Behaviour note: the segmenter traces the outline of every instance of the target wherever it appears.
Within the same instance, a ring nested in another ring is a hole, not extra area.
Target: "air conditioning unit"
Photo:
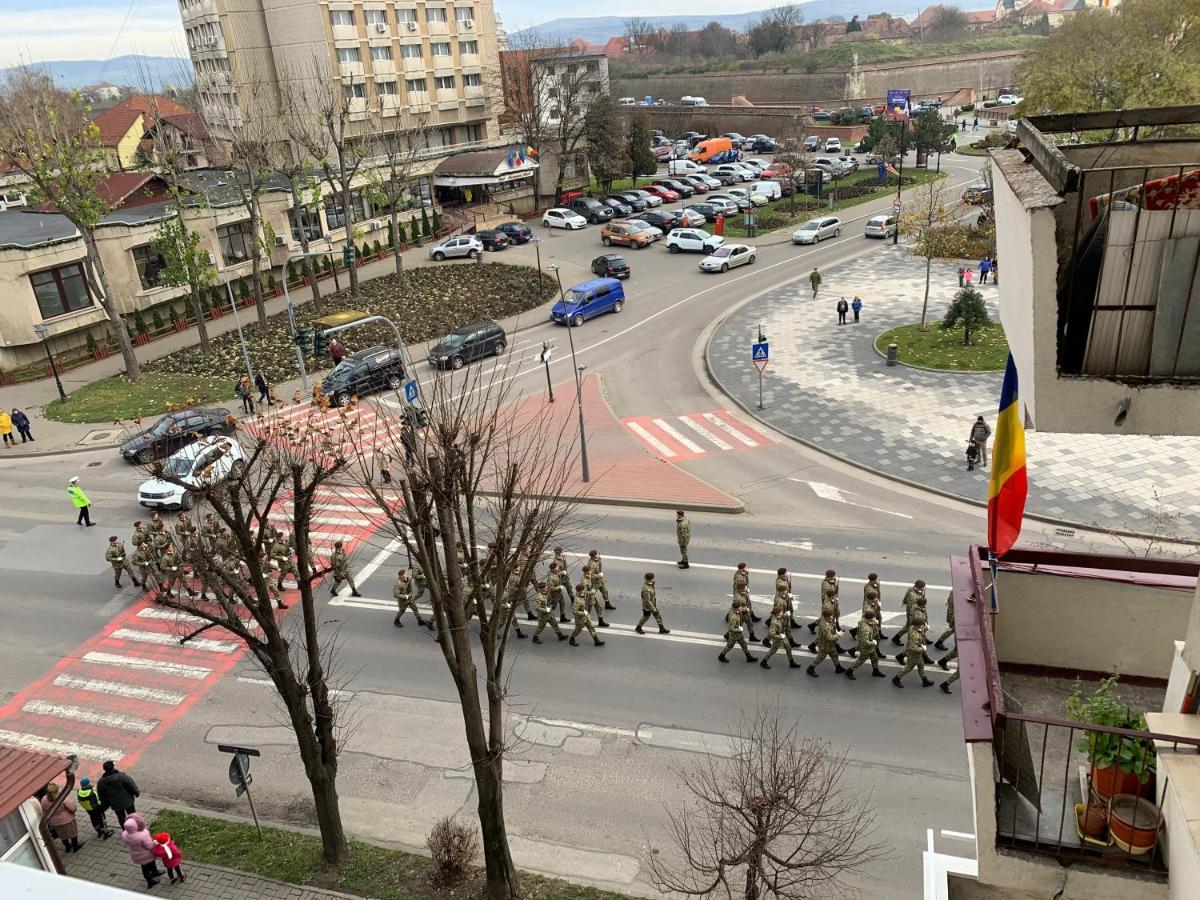
[[[382,34],[386,33],[387,29],[386,25],[383,23],[375,23],[374,29],[376,33]]]
[[[474,27],[474,21],[470,19],[465,19],[467,20],[462,20],[462,25],[465,30],[472,30]]]
[[[209,265],[215,265],[217,261],[215,255],[211,250],[207,254]]]
[[[286,240],[284,236],[280,235],[275,235],[275,246],[286,246]]]
[[[374,219],[369,222],[370,230],[381,230],[384,226],[384,222],[380,219]]]
[[[418,26],[416,21],[408,21],[407,24],[407,29],[410,31],[416,31]]]

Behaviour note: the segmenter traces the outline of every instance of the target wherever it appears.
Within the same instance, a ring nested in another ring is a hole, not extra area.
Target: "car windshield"
[[[348,374],[355,369],[357,362],[349,359],[345,359],[334,367],[329,376],[334,378],[343,376]]]
[[[457,334],[451,334],[442,338],[438,343],[437,347],[450,348],[461,346],[464,341],[464,336]]]
[[[569,305],[577,305],[581,303],[586,299],[587,293],[586,291],[576,289],[572,289],[566,293],[566,303]]]
[[[164,465],[164,474],[169,476],[180,477],[185,476],[190,474],[195,460],[193,456],[178,456],[168,459]]]
[[[808,222],[801,226],[799,230],[806,231],[817,230],[820,226],[820,222]]]
[[[176,424],[174,419],[168,416],[162,419],[154,425],[150,432],[154,435],[159,436],[167,434]]]
[[[620,268],[626,265],[625,259],[621,256],[611,256],[607,258],[607,263],[610,268]]]
[[[650,227],[647,222],[635,221],[630,221],[626,226],[630,233],[637,233],[646,230]]]
[[[731,249],[727,247],[722,247],[715,250],[711,255],[715,257],[728,257],[731,253]]]

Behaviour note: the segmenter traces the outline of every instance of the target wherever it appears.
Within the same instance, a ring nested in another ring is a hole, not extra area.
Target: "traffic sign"
[[[543,343],[543,348],[539,357],[539,362],[545,365],[548,365],[552,358],[553,354],[553,347],[546,342]]]
[[[418,393],[418,387],[415,380],[411,380],[405,383],[405,400],[410,404],[416,401]]]
[[[250,782],[251,778],[249,773],[250,769],[250,757],[246,754],[240,752],[233,755],[230,762],[229,771],[229,779],[231,784],[235,785],[239,785]]]
[[[893,210],[893,214],[898,215],[901,209],[901,205],[899,200],[894,201],[892,206]]]
[[[752,361],[761,373],[768,363],[769,357],[769,344],[766,342],[757,342],[752,345]]]

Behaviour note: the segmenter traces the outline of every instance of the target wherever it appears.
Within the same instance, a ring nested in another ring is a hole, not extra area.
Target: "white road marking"
[[[813,543],[811,540],[793,541],[779,541],[767,539],[758,539],[750,538],[750,542],[761,543],[781,547],[792,550],[813,551]]]
[[[808,481],[789,476],[790,481],[808,484],[816,495],[820,498],[828,501],[841,503],[885,514],[913,520],[911,515],[855,502],[847,499],[845,495],[853,493],[825,483]]]
[[[188,625],[199,625],[208,624],[208,620],[201,617],[174,610],[152,607],[148,607],[138,611],[138,617],[157,620],[166,620]],[[260,624],[252,619],[243,619],[242,624],[249,630],[261,630]]]
[[[266,678],[258,678],[246,676],[238,676],[237,681],[243,683],[275,688],[274,682]],[[334,696],[341,696],[352,697],[356,692],[330,688],[329,693]]]
[[[143,733],[148,733],[158,726],[158,721],[140,718],[119,713],[111,713],[76,706],[56,704],[40,700],[31,700],[24,704],[22,711],[51,717],[83,722],[100,726]]]
[[[122,760],[125,754],[122,750],[14,732],[0,729],[0,743],[24,749],[60,755],[76,754],[84,758],[94,760]]]
[[[636,730],[590,723],[577,722],[569,720],[554,719],[538,717],[530,717],[527,721],[552,727],[568,728],[581,731],[608,734],[624,737],[633,738],[636,734]]]
[[[682,423],[688,426],[720,449],[725,451],[732,450],[732,446],[689,416],[682,415],[677,417]]]
[[[362,527],[374,525],[375,521],[366,515],[354,517],[331,515],[318,515],[313,517],[312,525],[323,527],[328,526],[351,526]],[[291,525],[291,520],[290,514],[273,515],[270,517],[276,525]]]
[[[120,628],[111,633],[108,637],[135,642],[181,647],[178,638],[171,634]],[[234,652],[240,645],[234,642],[197,638],[188,641],[185,646],[189,648],[203,650],[210,652],[226,654]]]
[[[193,680],[204,680],[213,671],[207,667],[154,660],[102,652],[88,652],[81,658],[83,662],[147,671]]]
[[[342,532],[322,531],[314,530],[309,532],[310,539],[314,541],[321,541],[326,540],[331,542],[352,540],[352,536],[346,533]]]
[[[706,413],[702,416],[714,425],[727,433],[737,440],[749,447],[757,447],[758,443],[746,435],[743,434],[717,415],[710,413]]]
[[[380,568],[389,556],[397,552],[404,544],[398,539],[392,539],[386,546],[377,553],[375,557],[361,568],[355,575],[355,584],[363,583]],[[338,590],[338,596],[344,596],[343,592],[349,591],[349,585]]]
[[[651,421],[667,434],[686,448],[694,453],[702,454],[707,452],[704,448],[692,441],[668,423],[663,418],[656,418]]]
[[[626,425],[644,441],[664,456],[673,457],[677,454],[646,429],[638,423],[634,422],[630,422]]]
[[[185,694],[161,689],[142,687],[129,684],[98,679],[91,679],[65,674],[55,677],[53,685],[95,693],[106,694],[131,699],[170,705],[177,705],[187,698]]]

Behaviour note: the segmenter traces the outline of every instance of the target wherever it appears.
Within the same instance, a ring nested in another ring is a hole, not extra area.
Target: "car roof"
[[[454,330],[449,334],[456,335],[467,335],[479,330],[487,328],[501,328],[496,323],[490,320],[478,320],[478,321]]]
[[[620,254],[612,253],[602,254],[595,259],[598,260],[620,260],[624,261],[624,256]]]
[[[199,455],[202,451],[220,443],[237,444],[237,442],[233,437],[224,435],[214,435],[212,436],[203,436],[185,446],[171,455],[171,458],[193,459]]]
[[[525,223],[513,220],[513,221],[503,222],[496,226],[498,228],[514,227],[527,228],[530,227]]]
[[[377,346],[359,351],[346,356],[346,360],[352,360],[359,361],[374,356],[379,353],[388,351],[397,353],[396,348],[392,348],[384,345],[377,345]]]
[[[616,279],[604,277],[587,280],[575,285],[570,289],[573,291],[586,291],[593,290],[601,286],[610,286],[615,284],[619,285],[621,283]]]

